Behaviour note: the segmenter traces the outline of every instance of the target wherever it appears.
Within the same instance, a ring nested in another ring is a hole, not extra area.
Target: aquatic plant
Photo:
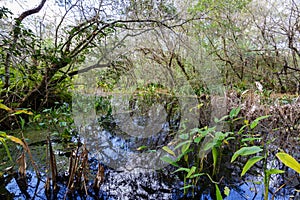
[[[215,127],[205,127],[201,128],[196,128],[192,129],[189,133],[183,133],[179,135],[179,141],[177,145],[171,150],[167,145],[162,148],[176,159],[171,159],[168,155],[161,158],[164,161],[178,168],[172,173],[178,173],[182,174],[184,183],[183,189],[185,194],[187,194],[189,188],[192,188],[192,193],[194,193],[194,190],[198,183],[201,177],[205,176],[208,177],[211,182],[215,184],[216,192],[216,196],[219,200],[220,195],[220,191],[218,186],[219,182],[213,180],[213,177],[216,178],[217,170],[220,163],[220,158],[222,154],[222,147],[224,144],[228,144],[228,140],[234,139],[233,132],[227,132],[217,131]],[[207,168],[205,168],[205,160],[207,160],[207,156],[208,152],[211,152],[212,158],[212,162],[213,170],[211,171]]]
[[[41,113],[35,114],[28,125],[33,124],[35,128],[38,128],[47,129],[51,132],[52,136],[55,136],[67,141],[71,139],[72,135],[73,123],[74,121],[71,114],[71,108],[69,104],[67,103],[63,103],[55,102],[55,106],[50,108],[45,108]]]
[[[237,107],[232,109],[229,114],[219,119],[215,119],[216,123],[227,123],[230,131],[221,131],[214,127],[193,128],[189,133],[183,133],[179,134],[178,142],[174,148],[170,146],[164,146],[163,149],[171,156],[166,156],[160,159],[178,168],[178,169],[173,172],[182,176],[184,183],[183,189],[185,194],[187,194],[189,188],[193,188],[192,192],[194,193],[194,189],[198,184],[200,177],[207,176],[211,182],[215,184],[215,193],[217,200],[222,197],[219,187],[219,182],[212,180],[218,178],[218,169],[221,165],[222,153],[223,149],[228,146],[232,149],[236,148],[231,159],[231,164],[240,156],[244,157],[253,156],[244,164],[241,175],[244,176],[254,164],[263,160],[264,170],[265,197],[267,198],[268,193],[269,181],[270,176],[273,174],[283,173],[283,170],[273,169],[267,169],[268,152],[266,144],[261,143],[262,139],[259,134],[256,134],[255,129],[258,126],[259,122],[271,116],[268,115],[258,117],[251,122],[239,116],[241,108]],[[212,171],[204,167],[205,163],[214,167]],[[211,155],[212,160],[210,162],[207,158]],[[236,129],[237,125],[241,126],[237,131]],[[235,140],[230,144],[229,142]]]

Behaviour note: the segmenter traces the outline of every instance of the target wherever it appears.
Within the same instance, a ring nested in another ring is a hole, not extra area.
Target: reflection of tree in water
[[[147,150],[161,150],[162,146],[167,145],[175,136],[180,126],[181,112],[178,98],[167,90],[161,87],[159,88],[152,85],[142,89],[138,89],[132,94],[127,94],[117,95],[105,97],[97,97],[96,104],[96,111],[98,119],[98,123],[85,127],[81,132],[82,137],[87,145],[92,154],[108,166],[125,166],[126,170],[130,170],[138,167],[142,168],[149,168],[153,169],[152,165],[156,165],[157,162],[162,162],[160,159],[161,153],[157,151],[152,152]],[[122,107],[116,112],[113,111],[113,105],[119,105],[114,99],[122,99]],[[134,133],[129,132],[132,125]],[[145,164],[150,166],[145,167],[144,161],[150,161]],[[143,151],[146,155],[140,155]],[[144,124],[140,122],[145,122]]]
[[[101,106],[102,108],[106,107],[111,111],[106,111],[107,115],[101,115],[99,121],[100,125],[103,129],[108,131],[113,135],[129,141],[129,145],[133,150],[141,146],[146,146],[153,149],[165,144],[172,138],[171,136],[178,130],[181,116],[179,101],[176,97],[161,85],[150,83],[143,87],[138,88],[130,95],[122,95],[122,103],[123,108],[118,107],[118,112],[112,114],[111,112],[112,106]]]

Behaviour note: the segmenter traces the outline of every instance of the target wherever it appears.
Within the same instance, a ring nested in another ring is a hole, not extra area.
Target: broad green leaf
[[[266,116],[261,116],[255,119],[257,121],[259,121],[267,118],[271,116],[272,115],[264,115]]]
[[[259,121],[269,117],[272,115],[267,115],[265,116],[261,116],[257,118],[250,124],[250,128],[253,129],[258,125]]]
[[[202,139],[204,137],[200,136],[198,138],[197,136],[194,140],[195,143],[199,143]]]
[[[193,128],[190,132],[191,135],[195,135],[194,134],[199,132],[201,130],[198,128]]]
[[[242,176],[256,163],[263,159],[263,157],[261,156],[255,156],[251,158],[250,158],[244,166],[242,171],[241,176]]]
[[[251,155],[259,152],[263,150],[261,147],[257,146],[253,146],[249,147],[243,147],[237,151],[236,151],[232,157],[231,162],[233,162],[238,156],[242,156]]]
[[[160,158],[161,160],[174,166],[179,167],[179,165],[173,160],[169,157],[168,156],[164,156]]]
[[[250,142],[256,140],[260,140],[263,138],[259,138],[251,137],[249,138],[245,138],[241,140],[241,142],[245,142],[250,141]]]
[[[175,150],[184,145],[188,143],[191,143],[193,141],[189,140],[187,141],[185,141],[178,144],[174,149]]]
[[[250,128],[253,129],[257,126],[259,121],[254,120],[250,125]]]
[[[138,146],[137,150],[140,151],[147,148],[148,147],[144,145],[139,147]]]
[[[280,174],[285,172],[285,171],[277,169],[268,169],[270,170],[266,170],[267,177],[269,175],[276,174]]]
[[[0,104],[0,109],[3,109],[7,111],[12,111],[12,109],[1,103]]]
[[[176,157],[175,153],[167,146],[162,147],[163,150],[172,155],[175,157]]]
[[[234,117],[237,117],[241,109],[241,107],[237,107],[239,108],[233,108],[230,112],[229,116],[232,120]]]
[[[185,171],[185,172],[189,173],[191,169],[189,168],[180,168],[171,173],[176,173],[181,171]]]
[[[192,167],[188,173],[186,177],[186,178],[190,178],[191,175],[195,173],[196,169],[195,165],[194,167],[193,165]]]
[[[218,151],[216,147],[215,147],[213,147],[212,150],[213,160],[213,162],[214,172],[217,165],[218,153]]]
[[[183,134],[179,135],[179,138],[185,140],[187,140],[189,138],[189,134],[187,133],[185,134]]]
[[[293,157],[286,153],[282,152],[276,154],[277,158],[284,164],[290,168],[294,170],[298,173],[300,173],[300,166],[299,162],[294,159]]]
[[[220,190],[217,184],[215,184],[216,190],[216,199],[219,200],[223,200],[223,198],[221,194]]]

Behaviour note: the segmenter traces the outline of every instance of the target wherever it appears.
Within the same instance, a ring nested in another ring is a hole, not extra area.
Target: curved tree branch
[[[10,85],[10,73],[11,57],[11,53],[14,49],[20,33],[20,25],[25,18],[31,15],[39,12],[45,4],[46,0],[42,0],[38,6],[32,9],[26,11],[22,13],[19,17],[15,19],[15,24],[12,31],[13,37],[11,44],[9,46],[10,51],[7,53],[5,61],[5,81],[4,88],[8,88]]]
[[[33,14],[37,13],[41,10],[44,5],[46,1],[47,0],[42,0],[38,6],[32,9],[26,11],[21,14],[17,19],[20,23],[21,22],[27,17]]]

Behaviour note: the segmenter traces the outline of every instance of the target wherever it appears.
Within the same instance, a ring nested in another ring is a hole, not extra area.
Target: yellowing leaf
[[[29,111],[25,110],[18,110],[16,111],[12,114],[16,115],[24,113],[25,114],[32,115],[33,113]]]
[[[147,149],[147,146],[141,146],[136,149],[139,151],[140,151],[144,149]]]
[[[226,185],[224,188],[224,194],[227,196],[229,196],[230,192],[230,190]]]
[[[7,111],[12,111],[12,109],[1,103],[0,104],[0,109],[3,109]]]
[[[16,143],[21,145],[21,147],[22,145],[24,149],[27,149],[26,146],[22,140],[16,137],[8,135],[7,138]]]
[[[294,170],[298,173],[300,173],[300,165],[298,161],[297,161],[291,156],[290,155],[283,152],[281,152],[276,154],[277,158],[287,166]]]
[[[224,144],[229,145],[228,141],[225,139],[223,141]]]
[[[174,152],[174,151],[171,150],[168,146],[164,146],[163,148],[162,146],[162,149],[171,155],[173,155],[175,158],[176,156]]]

